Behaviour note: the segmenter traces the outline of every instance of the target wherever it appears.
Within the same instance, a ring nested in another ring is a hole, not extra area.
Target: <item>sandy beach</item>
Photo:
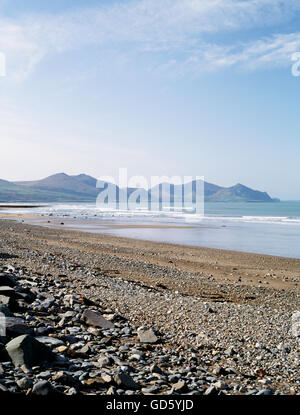
[[[223,284],[239,288],[240,287],[290,290],[299,293],[300,287],[300,259],[288,258],[226,250],[155,242],[114,236],[102,233],[82,232],[76,230],[75,223],[65,218],[42,218],[32,214],[5,214],[1,217],[18,220],[23,219],[27,222],[17,225],[19,237],[23,237],[34,248],[43,241],[47,241],[47,246],[72,249],[77,249],[90,254],[99,252],[107,254],[111,253],[116,258],[126,258],[137,262],[141,259],[145,262],[154,266],[164,266],[173,271],[197,274],[201,280],[201,284],[193,279],[184,290],[179,283],[165,278],[164,285],[171,286],[168,288],[180,289],[183,294],[197,294],[204,281],[208,279],[210,285]],[[108,221],[93,223],[92,227],[99,228],[150,228],[165,229],[176,228],[180,229],[199,228],[203,226],[183,225],[139,225],[117,224]],[[128,270],[122,269],[124,278],[128,278],[137,281],[149,282],[147,275],[142,275],[137,271],[133,271],[130,266]],[[86,225],[87,221],[77,222],[76,225]],[[67,229],[61,225],[68,225]]]

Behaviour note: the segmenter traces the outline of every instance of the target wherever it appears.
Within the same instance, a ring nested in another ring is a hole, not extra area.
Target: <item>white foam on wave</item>
[[[135,210],[123,210],[113,209],[109,207],[105,208],[98,208],[93,204],[55,204],[47,206],[33,208],[29,211],[38,215],[50,215],[59,217],[66,216],[80,218],[93,218],[97,217],[106,219],[113,218],[116,220],[119,218],[138,219],[144,218],[155,221],[172,221],[187,222],[191,224],[198,224],[223,225],[233,223],[250,223],[280,225],[287,225],[300,226],[300,217],[278,216],[263,216],[253,215],[229,216],[213,214],[208,214],[204,216],[193,213],[193,207],[182,212],[178,210],[170,212],[168,208],[161,211],[151,211],[142,207]],[[28,213],[28,209],[10,209],[6,211],[2,210],[3,213],[7,212],[12,213]]]

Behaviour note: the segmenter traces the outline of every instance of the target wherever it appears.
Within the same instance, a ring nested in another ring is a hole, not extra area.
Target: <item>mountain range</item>
[[[59,173],[40,180],[32,181],[23,181],[11,182],[0,179],[0,203],[7,203],[20,202],[27,203],[67,202],[94,202],[101,191],[102,190],[96,187],[97,179],[84,174],[73,176],[63,173]],[[270,202],[279,201],[279,199],[273,199],[265,192],[254,190],[241,184],[230,187],[223,187],[206,182],[204,184],[204,193],[206,202]],[[128,188],[128,196],[137,189],[133,188]],[[191,190],[195,195],[195,182],[192,182]],[[171,194],[174,193],[174,186],[171,186]]]

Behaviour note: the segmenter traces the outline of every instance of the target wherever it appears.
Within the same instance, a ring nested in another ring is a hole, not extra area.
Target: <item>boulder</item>
[[[160,367],[156,364],[152,364],[150,367],[150,372],[153,373],[159,374],[163,375],[164,374]]]
[[[218,390],[215,386],[212,385],[210,386],[205,390],[204,395],[214,395],[212,396],[218,395],[219,391]]]
[[[119,386],[124,387],[128,389],[138,389],[140,388],[139,384],[136,383],[131,376],[125,373],[115,374],[114,379],[115,383]]]
[[[0,303],[0,318],[1,316],[4,317],[13,317],[13,315],[7,306],[2,303]]]
[[[41,396],[45,396],[56,393],[57,392],[50,382],[46,381],[39,381],[33,385],[32,394],[35,395]]]
[[[0,286],[0,296],[3,296],[12,298],[16,298],[16,294],[15,290],[11,287],[7,286]]]
[[[98,363],[100,368],[102,368],[107,367],[111,365],[111,361],[110,357],[106,356],[101,356],[100,358],[99,356]]]
[[[63,371],[59,371],[54,375],[52,376],[52,380],[57,383],[64,385],[71,386],[77,386],[81,383],[70,374]]]
[[[85,310],[82,316],[83,321],[85,321],[88,325],[99,328],[107,329],[114,328],[114,324],[110,321],[106,320],[99,312],[91,310],[87,309],[89,310]]]
[[[186,385],[185,381],[180,381],[176,383],[173,386],[173,390],[177,392],[182,392],[186,389]]]
[[[7,362],[9,359],[9,357],[5,347],[5,343],[4,345],[1,341],[0,344],[0,362]]]
[[[17,309],[15,300],[14,299],[10,297],[5,295],[1,295],[1,292],[0,295],[0,305],[2,305],[6,307],[11,310],[15,310]]]
[[[15,280],[11,275],[3,273],[1,273],[0,276],[0,286],[4,286],[13,287],[16,285],[16,281]]]
[[[50,348],[40,342],[30,335],[22,335],[11,340],[6,346],[6,350],[15,367],[19,367],[24,365],[26,367],[38,366],[47,360],[49,362],[54,360],[55,356],[52,352]]]
[[[141,328],[138,328],[137,332],[139,339],[140,342],[145,343],[155,343],[158,341],[158,337],[155,334],[153,329],[147,329],[143,327],[139,327]]]
[[[12,317],[8,317],[5,319],[5,323],[6,335],[9,337],[15,337],[26,334],[33,334],[34,332],[33,328],[27,325],[25,321],[23,319],[19,318]]]
[[[26,390],[30,389],[33,385],[33,384],[32,380],[26,377],[25,377],[16,381],[16,382],[18,386],[21,390]]]
[[[61,340],[57,339],[53,337],[43,336],[39,336],[35,339],[47,346],[51,348],[52,349],[61,346],[65,346],[65,343]]]

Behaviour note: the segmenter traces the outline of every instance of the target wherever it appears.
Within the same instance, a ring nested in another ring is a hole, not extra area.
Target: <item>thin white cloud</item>
[[[133,0],[93,9],[79,10],[58,15],[44,14],[25,15],[11,20],[0,18],[0,51],[7,54],[8,75],[20,81],[30,74],[35,65],[47,55],[81,48],[91,45],[103,46],[128,51],[152,53],[160,52],[163,66],[170,67],[169,62],[179,70],[214,68],[236,65],[258,64],[281,63],[288,51],[298,46],[298,34],[272,36],[264,40],[255,39],[251,43],[223,47],[222,45],[211,45],[208,39],[210,35],[269,27],[286,23],[300,10],[300,1],[294,0]],[[165,58],[163,52],[169,52]],[[175,59],[178,65],[174,65]]]
[[[214,44],[203,44],[201,48],[193,52],[179,61],[170,61],[159,68],[164,71],[172,70],[174,74],[181,75],[188,73],[198,74],[209,71],[232,67],[236,67],[250,70],[265,69],[275,67],[286,67],[291,66],[291,58],[294,52],[300,52],[300,33],[293,33],[289,34],[279,34],[266,38],[246,43],[240,43],[228,46],[222,46]]]

